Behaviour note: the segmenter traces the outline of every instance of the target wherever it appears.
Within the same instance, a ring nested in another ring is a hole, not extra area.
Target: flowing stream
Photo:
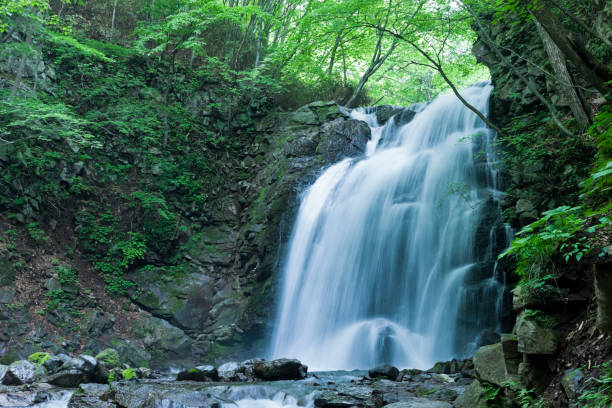
[[[351,112],[351,117],[367,122],[373,133],[363,157],[344,160],[328,168],[303,195],[285,259],[279,311],[272,346],[272,356],[298,358],[314,370],[367,369],[384,362],[401,367],[429,368],[437,361],[469,355],[478,346],[483,332],[498,330],[504,284],[496,269],[495,256],[507,244],[509,229],[501,222],[499,204],[502,194],[498,189],[494,135],[474,113],[463,106],[454,95],[445,95],[426,105],[411,106],[380,127],[372,110],[358,109]],[[492,86],[486,82],[468,88],[461,94],[486,115]]]

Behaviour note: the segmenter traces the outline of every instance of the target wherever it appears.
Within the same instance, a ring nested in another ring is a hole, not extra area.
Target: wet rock
[[[104,401],[97,397],[93,396],[81,395],[77,394],[73,394],[70,399],[68,403],[67,408],[116,408],[118,405],[105,401]]]
[[[435,401],[423,398],[414,397],[404,401],[398,402],[387,405],[383,408],[452,408],[452,405],[448,403],[440,401]]]
[[[220,380],[229,382],[234,381],[244,381],[248,378],[243,374],[244,368],[240,366],[237,362],[228,362],[223,364],[217,368],[218,374]]]
[[[111,393],[110,386],[106,384],[88,383],[84,383],[79,385],[79,392],[86,396],[90,397],[94,397],[106,400],[110,397]]]
[[[193,340],[186,335],[184,331],[172,325],[165,320],[154,317],[150,317],[134,324],[134,332],[136,336],[142,340],[148,351],[151,355],[151,361],[154,366],[160,368],[166,368],[173,364],[177,364],[183,362],[191,362],[192,354]]]
[[[315,407],[320,408],[344,408],[355,407],[364,405],[364,400],[356,398],[350,395],[343,394],[341,395],[335,392],[331,391],[324,391],[314,398],[314,403]]]
[[[72,369],[68,370],[63,370],[57,373],[47,377],[46,381],[50,384],[62,387],[66,387],[70,388],[78,386],[79,384],[87,382],[88,380],[87,374],[80,370],[76,369]]]
[[[217,381],[219,378],[219,376],[216,368],[210,365],[203,365],[187,370],[182,371],[178,373],[177,378],[178,381]]]
[[[388,105],[382,105],[380,106],[376,106],[375,109],[376,117],[379,124],[382,125],[386,123],[391,117],[402,112],[405,108],[396,106]]]
[[[253,367],[254,374],[258,378],[269,381],[284,380],[297,380],[305,378],[307,373],[308,367],[302,364],[299,360],[293,359],[278,359],[271,361],[264,361],[255,363]]]
[[[19,360],[9,365],[1,382],[6,385],[16,385],[29,384],[35,382],[42,374],[41,370],[32,363],[26,360]]]
[[[395,367],[387,364],[382,364],[377,367],[369,370],[368,373],[369,377],[374,378],[386,378],[394,381],[398,378],[399,374],[399,370]]]
[[[119,382],[112,385],[115,393],[113,400],[120,407],[140,408],[163,407],[187,408],[196,407],[201,407],[220,408],[222,402],[227,403],[227,400],[220,400],[207,388],[199,386],[195,387],[188,385],[191,383],[153,383]]]

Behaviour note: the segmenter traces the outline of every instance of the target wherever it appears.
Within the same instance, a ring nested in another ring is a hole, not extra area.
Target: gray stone
[[[537,319],[529,315],[525,312],[522,312],[517,319],[513,332],[518,339],[518,351],[522,353],[533,354],[540,354],[547,355],[554,354],[557,350],[559,342],[559,338],[557,332],[553,329],[549,327],[544,327],[540,322],[547,318],[544,316]]]
[[[26,360],[20,360],[10,364],[3,377],[2,383],[6,385],[16,385],[29,384],[34,382],[41,376],[42,372],[32,363]]]
[[[189,362],[192,358],[192,351],[193,341],[182,330],[166,321],[155,317],[150,317],[142,321],[134,323],[134,332],[136,336],[142,340],[148,351],[151,355],[152,364],[160,368],[167,368],[182,362]]]
[[[110,386],[106,384],[88,383],[84,383],[79,385],[79,392],[87,396],[101,398],[107,400],[111,393]]]
[[[3,382],[4,377],[8,369],[8,367],[9,366],[0,364],[0,384],[4,383]]]
[[[278,360],[256,362],[253,367],[253,370],[256,377],[261,379],[270,381],[283,380],[297,380],[305,378],[307,373],[308,367],[302,364],[299,360],[293,359],[276,359]]]
[[[403,401],[390,404],[384,406],[384,408],[452,408],[452,405],[446,402],[440,401],[436,401],[423,398],[414,397]]]
[[[386,364],[382,364],[368,371],[369,377],[374,378],[387,378],[394,381],[398,378],[399,374],[399,369],[393,366]]]
[[[481,381],[485,381],[500,386],[507,381],[508,377],[505,365],[503,350],[501,342],[493,345],[485,346],[478,349],[474,355],[473,360],[477,376]]]
[[[454,383],[454,379],[449,376],[450,375],[444,374],[435,374],[432,376],[432,380],[435,382],[442,383],[446,383],[446,384],[450,383]]]
[[[52,355],[43,363],[43,367],[44,367],[48,374],[54,374],[60,371],[60,370],[63,365],[69,358],[68,356],[62,354],[58,355]]]
[[[228,362],[223,364],[217,368],[219,379],[222,381],[235,381],[239,379],[239,375],[242,371],[241,366],[236,362]]]
[[[73,394],[70,399],[68,403],[67,408],[114,408],[118,407],[114,404],[106,401],[104,401],[97,397],[93,396],[81,395],[77,394]]]
[[[11,288],[0,288],[0,303],[8,304],[13,302],[15,294],[15,288],[9,287]]]

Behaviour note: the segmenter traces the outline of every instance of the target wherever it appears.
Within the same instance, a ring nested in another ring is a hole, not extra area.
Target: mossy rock
[[[117,350],[110,348],[105,349],[96,355],[95,357],[98,362],[114,368],[121,364],[119,354]]]
[[[43,352],[32,353],[28,358],[28,362],[29,361],[35,364],[39,364],[39,365],[43,364],[48,360],[49,360],[51,356],[47,353]]]

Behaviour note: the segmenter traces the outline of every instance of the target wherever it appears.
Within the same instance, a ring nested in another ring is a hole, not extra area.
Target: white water
[[[452,95],[439,98],[420,110],[411,122],[403,126],[397,126],[392,118],[385,126],[379,126],[374,115],[363,109],[353,111],[351,116],[367,122],[373,132],[364,157],[344,160],[328,168],[303,195],[284,265],[280,307],[272,345],[272,356],[298,358],[314,370],[365,369],[386,362],[402,367],[430,368],[434,362],[468,354],[476,345],[478,336],[484,329],[497,329],[503,286],[494,271],[495,248],[499,243],[498,222],[491,222],[483,243],[475,240],[486,217],[497,212],[500,193],[497,189],[493,133]],[[487,113],[489,96],[492,88],[489,84],[479,84],[465,90],[462,95],[482,112]],[[477,268],[481,278],[473,279]]]

